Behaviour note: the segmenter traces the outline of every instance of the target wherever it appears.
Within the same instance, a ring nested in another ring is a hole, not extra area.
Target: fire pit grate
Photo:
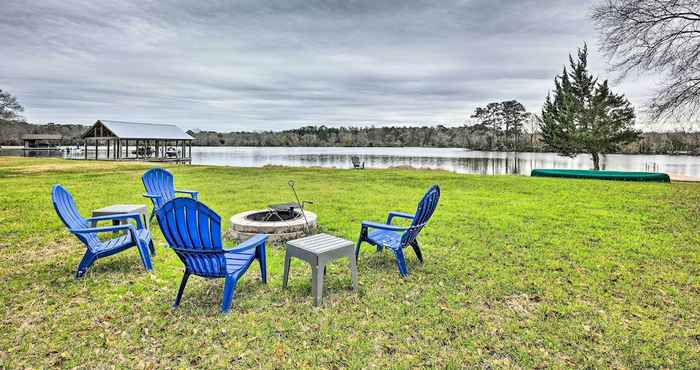
[[[227,233],[227,237],[240,241],[244,241],[257,233],[263,233],[268,235],[268,240],[273,243],[280,243],[289,240],[295,239],[314,232],[317,226],[317,215],[304,209],[304,204],[313,204],[313,202],[307,201],[299,201],[299,198],[294,189],[294,181],[289,181],[289,186],[294,193],[297,202],[292,202],[276,204],[270,204],[267,209],[248,211],[234,215],[230,220],[230,227]]]
[[[286,208],[281,207],[277,208],[271,206],[268,210],[252,213],[246,216],[247,219],[254,221],[264,222],[268,222],[287,221],[296,219],[302,217],[301,211],[296,211],[294,207],[290,207]]]
[[[269,211],[264,214],[258,221],[284,221],[288,220],[295,219],[302,216],[301,212],[302,208],[298,203],[292,202],[288,202],[290,203],[274,204],[268,205]]]

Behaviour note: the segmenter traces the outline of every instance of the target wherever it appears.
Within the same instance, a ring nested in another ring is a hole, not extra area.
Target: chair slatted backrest
[[[201,276],[216,277],[224,276],[225,270],[225,262],[221,237],[220,216],[202,203],[190,198],[174,198],[167,202],[158,209],[156,216],[161,230],[166,240],[180,258],[190,272]]]
[[[160,168],[154,168],[145,172],[141,178],[147,193],[154,195],[160,195],[160,198],[152,198],[153,204],[156,209],[161,207],[164,204],[175,197],[174,180],[173,175],[167,170]]]
[[[60,184],[55,184],[52,189],[52,203],[57,214],[65,226],[69,229],[84,229],[90,227],[88,221],[82,217],[78,211],[74,200],[71,194]],[[100,241],[96,234],[82,234],[75,234],[81,241],[87,245],[92,246],[100,245]]]
[[[411,243],[415,240],[422,229],[427,223],[429,221],[435,210],[439,201],[440,195],[440,189],[438,185],[433,185],[425,194],[419,203],[416,210],[412,224],[402,237],[402,244],[407,245]]]

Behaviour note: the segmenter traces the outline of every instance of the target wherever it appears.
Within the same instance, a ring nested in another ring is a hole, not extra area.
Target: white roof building
[[[98,120],[91,128],[81,136],[85,139],[98,137],[101,138],[108,138],[128,140],[193,140],[194,138],[175,125],[169,124],[157,124],[139,123],[105,120]]]

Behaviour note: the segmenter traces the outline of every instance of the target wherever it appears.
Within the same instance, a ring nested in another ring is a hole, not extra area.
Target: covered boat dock
[[[23,147],[24,150],[61,150],[57,147],[60,145],[63,138],[61,134],[25,134],[27,135],[22,135]]]
[[[191,163],[192,153],[192,142],[193,138],[176,125],[166,124],[154,124],[104,120],[99,120],[81,136],[84,142],[83,152],[78,156],[74,156],[73,159],[112,160],[135,160],[157,162]]]

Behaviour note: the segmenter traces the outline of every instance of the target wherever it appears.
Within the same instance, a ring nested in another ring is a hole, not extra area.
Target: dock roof
[[[159,124],[141,123],[107,120],[98,120],[93,126],[82,135],[82,138],[88,139],[95,137],[105,138],[106,137],[112,137],[120,139],[146,139],[169,140],[193,140],[194,138],[175,125],[169,124]]]
[[[62,140],[62,135],[58,134],[26,134],[21,136],[22,141],[23,140]]]

